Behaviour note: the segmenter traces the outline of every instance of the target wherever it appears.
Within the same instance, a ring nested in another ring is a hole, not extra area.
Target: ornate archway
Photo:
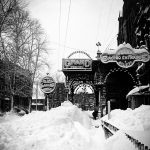
[[[106,94],[105,96],[106,100],[107,103],[108,99],[111,103],[111,109],[127,109],[128,105],[128,102],[126,98],[127,93],[132,89],[134,89],[132,88],[138,84],[138,83],[135,79],[135,78],[128,70],[120,68],[112,68],[107,74],[104,79],[104,83],[106,87]]]
[[[137,52],[127,45],[122,45],[122,46],[115,50],[114,51],[110,50],[103,53],[97,52],[97,60],[92,60],[91,58],[86,52],[82,51],[76,51],[71,53],[67,58],[68,59],[63,59],[62,70],[65,75],[66,79],[66,86],[67,90],[71,96],[71,100],[74,104],[74,92],[75,90],[79,85],[86,84],[90,85],[94,90],[95,100],[95,106],[98,106],[102,114],[101,114],[103,117],[103,111],[106,106],[107,109],[107,101],[110,100],[114,103],[116,100],[116,107],[114,104],[114,109],[117,108],[126,109],[127,107],[127,102],[125,98],[126,94],[135,86],[139,85],[139,80],[137,74],[138,62],[142,61],[145,62],[149,60],[149,56],[147,52],[144,50],[137,50]],[[124,100],[120,101],[116,99],[122,99]],[[143,60],[141,59],[138,58],[143,58]],[[83,57],[78,57],[81,56]]]
[[[92,67],[94,74],[94,85],[96,89],[96,101],[101,111],[101,115],[103,116],[106,110],[107,113],[107,101],[109,100],[114,101],[120,97],[120,99],[123,98],[123,100],[121,101],[117,101],[118,106],[115,106],[113,103],[113,109],[118,108],[126,109],[127,108],[127,104],[126,95],[134,86],[138,85],[138,82],[136,74],[136,66],[134,66],[131,68],[122,68],[117,65],[118,64],[113,63],[109,63],[105,64],[98,60],[93,60]],[[124,84],[125,86],[123,87],[122,85]]]
[[[92,86],[86,83],[82,83],[84,84],[80,84],[75,88],[74,93],[74,103],[84,110],[93,110],[95,105],[95,97],[94,90]]]
[[[76,88],[80,85],[86,85],[84,84],[91,86],[95,91],[94,80],[94,74],[92,70],[92,60],[90,56],[90,55],[83,51],[76,51],[72,53],[66,58],[68,59],[63,59],[62,70],[65,75],[66,79],[66,88],[68,89],[68,93],[70,96],[70,101],[75,102],[74,97]]]

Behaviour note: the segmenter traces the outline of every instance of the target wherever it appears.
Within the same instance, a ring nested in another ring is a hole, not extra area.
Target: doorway
[[[106,84],[106,101],[110,101],[111,103],[111,110],[116,109],[122,109],[124,110],[128,108],[128,102],[126,98],[127,93],[132,89],[135,84],[134,85],[133,77],[128,72],[124,71],[116,71],[109,73],[109,76],[107,77]]]

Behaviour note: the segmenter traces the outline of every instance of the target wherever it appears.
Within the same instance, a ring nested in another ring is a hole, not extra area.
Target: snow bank
[[[2,117],[0,117],[0,123],[6,122],[10,121],[9,122],[16,119],[20,118],[16,113],[12,112],[6,112],[6,114]]]
[[[112,119],[108,120],[108,116],[107,115],[100,119],[105,120],[108,122],[109,122],[114,125],[120,129],[127,130],[138,130],[136,131],[141,130],[141,131],[146,130],[150,130],[150,106],[148,105],[141,105],[141,106],[133,110],[129,108],[127,110],[123,110],[117,109],[111,111],[111,118]]]
[[[91,112],[84,112],[80,109],[69,101],[65,101],[60,107],[54,108],[49,111],[44,112],[38,111],[27,114],[22,117],[16,116],[14,114],[8,113],[3,117],[1,117],[0,130],[0,150],[121,150],[134,150],[135,148],[123,132],[128,130],[140,131],[143,133],[142,131],[149,133],[150,129],[150,106],[143,105],[138,108],[134,110],[129,109],[123,110],[118,109],[111,111],[111,118],[109,121],[107,115],[101,119],[108,121],[124,131],[119,131],[115,133],[111,138],[105,139],[104,131],[101,126],[100,120],[91,120]],[[140,136],[141,140],[140,141],[144,140],[143,143],[145,143],[145,139]]]
[[[135,145],[132,144],[123,132],[120,131],[119,130],[116,134],[111,137],[106,141],[105,146],[106,150],[137,150],[136,146],[135,148]]]
[[[85,150],[83,149],[90,150],[98,150],[103,149],[104,137],[104,133],[102,129],[97,130],[91,125],[91,121],[87,114],[83,112],[77,107],[73,105],[69,102],[65,101],[61,106],[50,110],[51,111],[41,112],[42,111],[36,112],[32,112],[32,113],[11,121],[12,122],[5,122],[0,124],[0,150]],[[101,138],[101,143],[100,141]]]

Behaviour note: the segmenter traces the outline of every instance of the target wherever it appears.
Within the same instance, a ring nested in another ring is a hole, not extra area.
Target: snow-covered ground
[[[122,110],[118,109],[111,111],[110,116],[111,117],[108,121],[108,115],[107,115],[100,119],[107,122],[113,125],[121,130],[121,131],[111,138],[116,138],[115,136],[121,137],[122,136],[126,133],[133,137],[134,138],[150,148],[150,105],[141,105],[141,106],[133,110],[129,108],[126,109],[128,110]],[[120,139],[118,137],[117,144],[118,142],[120,143],[120,146],[126,145],[128,144],[124,144],[125,142],[122,143],[123,140],[119,141]],[[119,135],[120,134],[122,135]]]
[[[39,111],[28,114],[21,117],[11,113],[7,113],[4,117],[0,117],[0,150],[134,150],[136,149],[132,144],[126,137],[122,131],[119,131],[114,135],[106,140],[105,136],[104,131],[101,126],[101,121],[97,120],[95,121],[91,119],[91,112],[84,112],[76,106],[69,102],[70,101],[65,101],[60,107],[54,108],[49,111],[43,112]],[[135,129],[145,130],[149,131],[150,127],[150,123],[149,116],[144,113],[150,113],[150,106],[141,106],[139,109],[133,110],[128,109],[124,111],[122,110],[115,110],[111,112],[111,118],[109,121],[115,124],[119,127],[127,127],[133,131],[133,124]],[[101,119],[108,121],[106,116]],[[127,124],[123,126],[124,122]]]
[[[102,120],[107,120],[105,121],[109,122],[114,125],[120,129],[125,130],[134,130],[139,131],[150,130],[150,106],[148,105],[141,105],[141,106],[133,110],[129,108],[126,109],[128,110],[124,110],[116,109],[112,111],[111,112],[110,117],[111,115],[111,119],[108,120],[108,116],[107,115],[102,118]]]

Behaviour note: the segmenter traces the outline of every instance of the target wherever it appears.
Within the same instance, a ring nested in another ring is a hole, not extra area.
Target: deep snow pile
[[[17,113],[12,112],[8,112],[2,117],[0,117],[0,123],[3,122],[9,122],[16,119],[21,118],[17,115],[15,114]]]
[[[133,145],[122,131],[117,131],[119,132],[115,132],[117,133],[107,139],[105,143],[105,150],[138,150],[138,148]]]
[[[119,131],[115,133],[111,138],[105,139],[104,131],[102,129],[100,120],[95,121],[90,119],[92,112],[84,112],[76,106],[69,102],[70,101],[65,101],[60,107],[54,108],[49,111],[43,112],[38,111],[24,116],[20,117],[12,113],[8,113],[3,117],[0,118],[0,150],[121,150],[136,150],[135,146],[128,140],[123,131]],[[111,118],[112,119],[108,120],[108,115],[100,119],[110,122],[121,129],[138,130],[149,132],[150,130],[150,106],[143,105],[138,108],[134,110],[129,109],[123,110],[118,109],[111,111]]]
[[[141,105],[141,106],[133,110],[129,108],[127,110],[123,110],[117,109],[111,111],[111,119],[108,120],[108,116],[107,115],[102,118],[102,120],[107,120],[105,121],[109,122],[114,125],[120,129],[127,130],[134,130],[139,131],[139,130],[141,131],[150,130],[150,105]]]
[[[108,145],[106,149],[110,150],[109,146],[110,147],[115,147],[111,149],[117,150],[122,149],[126,150],[131,149],[129,150],[134,150],[136,149],[126,137],[125,134],[126,133],[128,134],[137,140],[141,142],[146,146],[150,147],[150,105],[141,105],[141,106],[133,110],[129,108],[126,110],[119,110],[121,109],[112,110],[110,114],[111,118],[111,119],[108,120],[108,116],[105,116],[102,118],[101,119],[106,121],[119,128],[122,131],[117,132],[115,135],[108,139],[106,143]]]
[[[71,103],[67,101],[61,104],[63,105],[46,112],[35,112],[13,120],[9,122],[4,122],[0,124],[0,150],[86,150],[98,150],[103,149],[104,139],[105,141],[103,129],[101,128],[96,129],[96,128],[92,126],[91,120],[87,114],[83,112],[77,107],[71,104]]]

